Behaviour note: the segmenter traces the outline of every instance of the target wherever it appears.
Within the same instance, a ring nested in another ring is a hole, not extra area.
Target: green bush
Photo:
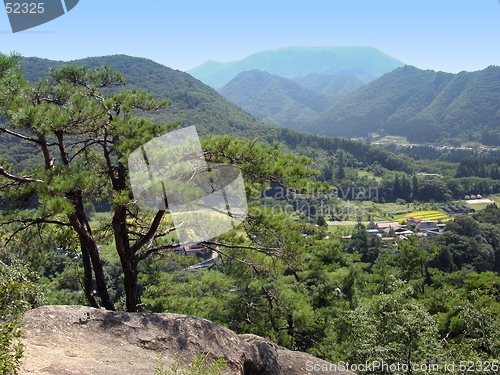
[[[0,375],[9,375],[16,374],[20,364],[20,360],[22,356],[23,347],[19,340],[21,335],[22,321],[22,314],[27,310],[42,304],[42,295],[34,283],[30,281],[30,273],[25,266],[16,261],[10,260],[0,261]]]

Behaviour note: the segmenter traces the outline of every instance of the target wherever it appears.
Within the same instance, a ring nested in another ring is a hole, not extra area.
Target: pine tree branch
[[[156,232],[158,228],[165,213],[165,210],[159,210],[155,216],[155,217],[148,231],[143,237],[136,241],[136,242],[131,248],[132,255],[138,252],[142,246],[143,246],[147,243],[152,239],[153,239]]]
[[[246,265],[252,267],[256,274],[260,274],[261,271],[259,269],[256,265],[246,260],[237,258],[230,255],[229,255],[221,250],[220,250],[219,246],[214,247],[209,244],[211,243],[205,242],[202,243],[208,248],[227,258],[238,262]]]
[[[281,252],[281,248],[274,248],[260,247],[241,245],[236,245],[226,244],[214,241],[203,241],[202,244],[214,245],[215,246],[220,246],[232,249],[246,249],[258,251],[264,253],[268,255],[274,255],[277,253]]]
[[[173,249],[177,248],[180,245],[176,244],[172,244],[168,245],[163,245],[152,247],[149,248],[140,253],[137,257],[139,261],[145,259],[152,254],[156,252],[158,252],[162,250]]]
[[[51,220],[44,218],[40,218],[36,219],[14,219],[5,221],[0,223],[0,227],[6,225],[17,223],[23,224],[23,226],[14,231],[13,235],[10,235],[5,244],[5,246],[19,233],[24,230],[25,230],[34,225],[44,223],[48,224],[52,224],[71,227],[71,224],[56,220]]]
[[[41,144],[41,142],[37,139],[31,138],[5,128],[0,128],[0,132],[6,133],[8,134],[24,140],[39,144]]]
[[[43,183],[44,181],[36,179],[30,178],[26,176],[19,177],[11,174],[7,172],[4,168],[0,166],[0,175],[1,175],[13,181],[15,181],[21,183],[35,183],[33,182],[39,183]]]

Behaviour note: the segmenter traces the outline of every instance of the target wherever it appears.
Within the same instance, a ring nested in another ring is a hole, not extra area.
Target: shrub
[[[27,310],[42,304],[42,295],[36,285],[30,281],[30,273],[27,267],[14,260],[0,260],[0,375],[9,375],[16,374],[20,364],[20,360],[22,356],[23,348],[20,342],[22,323],[22,314]]]

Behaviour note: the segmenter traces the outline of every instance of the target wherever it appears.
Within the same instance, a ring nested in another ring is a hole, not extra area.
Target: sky
[[[6,11],[0,11],[0,53],[15,51],[24,56],[34,56],[65,61],[91,56],[122,54],[147,58],[175,69],[189,70],[210,59],[220,61],[238,60],[258,51],[294,46],[372,46],[408,64],[419,68],[452,72],[481,70],[490,65],[500,65],[500,0],[328,0],[324,1],[238,0],[186,0],[178,1],[166,0],[142,1],[120,0],[80,0],[75,8],[63,16],[27,31],[12,33]]]

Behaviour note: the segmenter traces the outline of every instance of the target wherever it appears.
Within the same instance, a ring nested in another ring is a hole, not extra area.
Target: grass
[[[362,220],[368,220],[368,214],[373,221],[392,221],[395,217],[402,216],[410,212],[415,211],[415,206],[412,204],[384,203],[374,203],[370,201],[364,201],[362,205],[366,214],[365,218]]]
[[[397,136],[387,135],[377,139],[374,138],[373,142],[379,142],[385,144],[390,143],[405,144],[409,144],[406,138],[406,137],[401,136]]]
[[[492,203],[485,203],[471,204],[467,202],[469,201],[463,200],[465,201],[461,201],[460,204],[464,204],[469,206],[477,211],[481,210],[485,208]],[[483,198],[485,199],[489,199],[493,201],[498,205],[500,205],[500,195],[491,195]]]
[[[221,358],[213,360],[208,360],[208,353],[206,354],[200,354],[193,359],[189,364],[187,369],[183,369],[180,361],[167,368],[165,366],[160,357],[157,359],[157,363],[154,369],[154,374],[157,375],[220,375],[227,366],[227,361]]]
[[[348,225],[344,226],[329,226],[327,231],[331,237],[336,237],[344,235],[349,235],[353,233],[355,226],[353,225]]]
[[[372,173],[364,170],[357,170],[357,173],[359,177],[368,177],[366,178],[377,180],[375,181],[380,182],[384,179],[382,177],[376,176]]]
[[[467,202],[463,203],[467,205],[476,211],[479,211],[487,207],[489,205],[494,203],[485,203],[471,204],[467,204]],[[495,203],[499,204],[498,200],[495,200]]]

